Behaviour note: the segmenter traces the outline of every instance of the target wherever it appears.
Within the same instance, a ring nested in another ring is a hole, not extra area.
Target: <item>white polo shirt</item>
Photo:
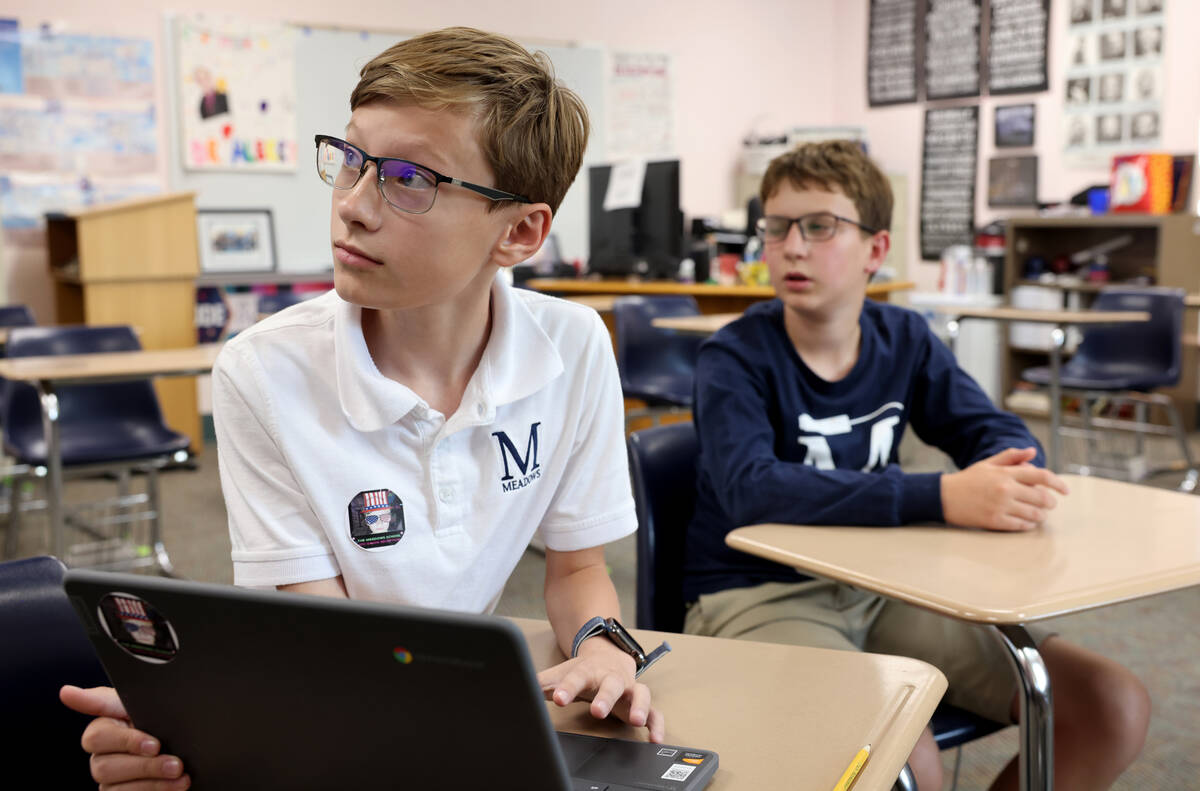
[[[568,551],[598,546],[634,532],[636,524],[623,437],[623,402],[610,338],[598,314],[585,306],[508,286],[498,279],[492,288],[493,330],[457,411],[447,419],[408,388],[380,374],[370,356],[361,329],[361,310],[331,292],[271,316],[226,343],[213,372],[213,401],[221,480],[229,517],[236,585],[274,586],[342,576],[351,597],[473,612],[491,611],[530,539],[537,533],[549,549]]]

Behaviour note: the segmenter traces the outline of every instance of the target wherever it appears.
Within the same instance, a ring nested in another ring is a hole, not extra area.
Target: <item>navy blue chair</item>
[[[11,327],[32,326],[36,323],[31,311],[26,305],[20,304],[8,305],[0,306],[0,327]]]
[[[682,632],[685,616],[683,589],[683,566],[687,528],[694,514],[696,469],[699,449],[694,423],[682,422],[642,429],[627,436],[627,447],[638,523],[637,542],[637,560],[636,623],[638,628],[675,632]],[[943,702],[934,713],[930,723],[938,749],[956,748],[969,741],[988,735],[1006,726]],[[961,750],[953,770],[956,783]]]
[[[91,779],[87,754],[80,748],[80,737],[91,718],[67,709],[58,699],[59,688],[64,684],[86,687],[110,684],[62,587],[63,564],[53,557],[43,556],[0,563],[0,634],[6,636],[0,642],[0,698],[4,703],[4,715],[0,722],[0,743],[5,744],[5,753],[19,759],[35,773],[30,787],[61,789],[96,789]]]
[[[1147,311],[1151,317],[1148,322],[1088,327],[1075,353],[1061,368],[1060,382],[1063,394],[1079,397],[1081,418],[1089,456],[1084,466],[1072,466],[1073,470],[1083,473],[1105,472],[1091,464],[1091,449],[1099,428],[1133,431],[1138,437],[1140,455],[1143,438],[1146,434],[1174,436],[1188,468],[1179,490],[1194,491],[1200,477],[1176,406],[1168,396],[1154,391],[1179,384],[1182,367],[1182,337],[1185,293],[1180,289],[1157,287],[1111,287],[1100,292],[1091,307],[1095,311]],[[1136,417],[1133,421],[1094,417],[1092,405],[1103,398],[1114,405],[1134,404]],[[1049,385],[1052,371],[1046,366],[1024,369],[1020,378],[1039,385]],[[1147,419],[1149,407],[1162,407],[1170,424],[1170,428],[1151,424]],[[1060,426],[1058,431],[1066,433],[1078,430]]]
[[[686,295],[663,295],[659,296],[629,296],[616,298],[613,306],[616,341],[616,354],[622,389],[625,397],[643,400],[648,408],[644,410],[632,410],[626,414],[629,418],[648,415],[656,419],[664,412],[690,409],[692,402],[692,390],[696,357],[702,337],[654,327],[651,322],[657,318],[699,315],[699,308],[694,298]]]
[[[161,542],[157,472],[167,462],[186,460],[189,438],[165,426],[155,390],[149,380],[56,387],[64,478],[116,474],[119,489],[117,498],[88,505],[85,510],[108,509],[118,515],[88,522],[89,533],[106,524],[128,525],[140,518],[150,522],[149,552],[121,560],[122,567],[158,564],[166,574],[173,571]],[[137,336],[129,326],[20,327],[9,332],[7,355],[12,357],[135,351],[141,348]],[[32,385],[11,382],[3,406],[3,444],[5,452],[37,475],[47,462],[47,447],[42,418],[41,397]],[[20,514],[14,486],[6,548],[9,557],[15,549]],[[146,474],[146,493],[130,496],[127,491],[130,475],[135,472]],[[100,535],[102,540],[91,548],[109,559],[116,539]],[[83,522],[69,515],[68,525],[82,526]],[[143,512],[131,512],[132,507],[148,504]],[[51,492],[49,496],[62,496],[62,492]]]

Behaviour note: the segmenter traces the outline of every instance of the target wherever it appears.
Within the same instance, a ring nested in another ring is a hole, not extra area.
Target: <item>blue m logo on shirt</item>
[[[519,469],[522,476],[529,477],[540,468],[537,460],[538,450],[538,429],[541,422],[536,422],[531,425],[524,455],[520,453],[506,432],[501,431],[493,432],[493,436],[497,438],[505,473],[500,481],[511,481],[514,477],[510,470],[509,462],[510,458],[515,466]]]

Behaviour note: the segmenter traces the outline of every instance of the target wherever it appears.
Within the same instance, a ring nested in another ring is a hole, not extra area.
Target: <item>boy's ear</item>
[[[880,268],[886,259],[890,248],[890,232],[885,230],[878,232],[872,236],[870,242],[871,248],[867,264],[864,271],[869,277],[874,275],[876,271]]]
[[[493,252],[492,261],[502,267],[511,267],[533,256],[540,248],[550,230],[552,214],[549,206],[545,203],[517,204],[517,211],[508,223]]]

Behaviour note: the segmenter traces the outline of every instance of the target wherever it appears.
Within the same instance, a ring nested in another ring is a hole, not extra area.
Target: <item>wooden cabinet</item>
[[[1182,288],[1189,294],[1200,294],[1200,218],[1193,215],[1118,215],[1011,218],[1007,226],[1007,255],[1004,280],[1006,296],[1018,285],[1035,285],[1062,290],[1064,306],[1069,294],[1079,294],[1080,307],[1086,308],[1102,289],[1143,277],[1154,285]],[[1042,257],[1049,265],[1056,257],[1069,255],[1123,237],[1128,236],[1128,243],[1106,254],[1110,279],[1108,283],[1048,284],[1022,278],[1026,261],[1032,257]],[[1183,350],[1183,367],[1179,385],[1166,391],[1175,402],[1188,429],[1196,428],[1197,376],[1197,347],[1186,343]],[[1045,364],[1049,355],[1034,349],[1012,347],[1006,332],[1002,357],[1004,390],[1010,393],[1025,367]],[[1195,333],[1196,313],[1189,311],[1185,314],[1184,333]]]
[[[179,348],[196,345],[195,300],[198,271],[194,193],[176,193],[95,206],[73,212],[47,215],[47,233],[49,264],[54,283],[57,323],[98,325],[125,324],[135,327],[145,349]],[[194,378],[176,378],[155,383],[167,424],[190,437],[195,453],[203,448]]]

